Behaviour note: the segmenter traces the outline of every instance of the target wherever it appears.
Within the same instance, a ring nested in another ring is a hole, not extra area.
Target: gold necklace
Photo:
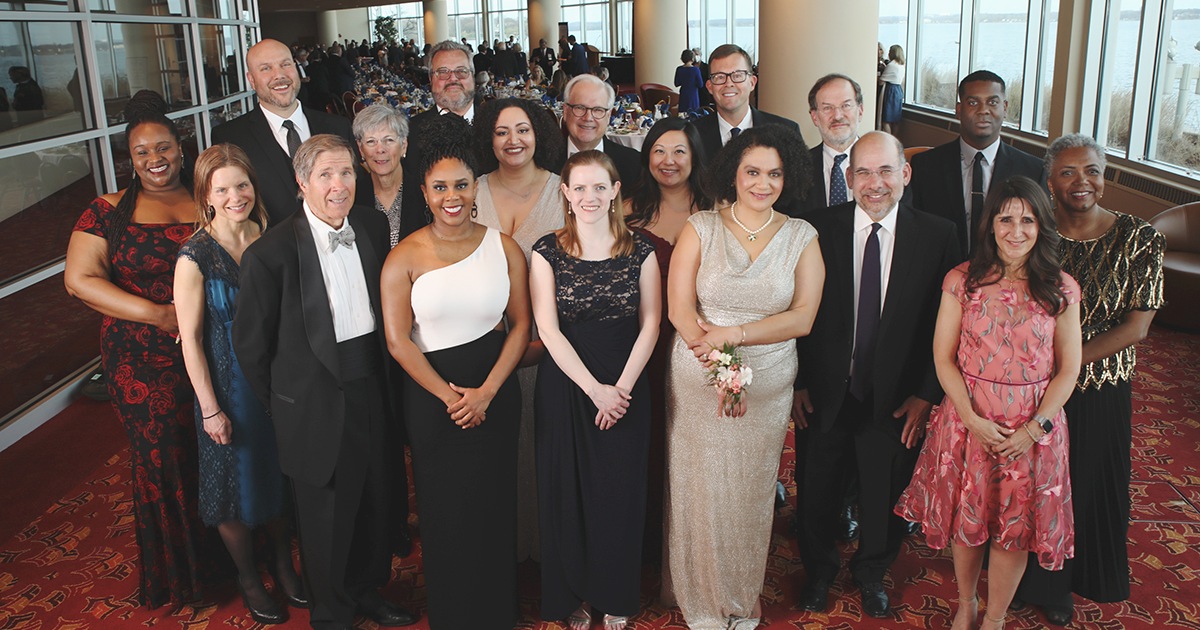
[[[730,207],[731,213],[731,217],[735,223],[737,225],[747,233],[747,239],[754,242],[757,238],[757,234],[761,232],[765,229],[772,223],[774,215],[774,211],[771,211],[765,223],[755,230],[751,230],[744,225],[738,218],[736,215],[736,207],[737,203],[736,200]]]
[[[525,193],[520,193],[514,190],[504,183],[504,181],[498,176],[493,178],[499,186],[513,195],[518,197],[522,200],[528,200],[532,194],[536,186],[536,180],[529,185]]]

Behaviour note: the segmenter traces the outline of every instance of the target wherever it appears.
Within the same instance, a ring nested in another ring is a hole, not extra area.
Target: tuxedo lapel
[[[842,278],[834,284],[838,293],[835,297],[835,312],[844,312],[852,335],[855,315],[857,311],[857,306],[854,301],[856,278],[854,278],[854,257],[859,254],[855,249],[854,224],[854,206],[850,206],[848,212],[837,212],[835,227],[835,238],[831,239],[831,259],[834,263],[833,268]]]
[[[325,288],[324,279],[311,229],[303,210],[297,215],[293,215],[293,226],[297,242],[301,301],[306,333],[313,352],[335,378],[341,378],[336,346],[337,344],[328,295]]]
[[[920,243],[920,235],[913,224],[912,217],[902,204],[896,209],[897,215],[896,232],[893,238],[893,251],[887,289],[881,315],[879,334],[880,339],[886,339],[889,321],[896,311],[904,306],[906,302],[912,298],[913,294],[909,289],[906,282],[911,276],[910,270],[915,256],[919,255]]]
[[[380,276],[382,259],[386,256],[377,251],[371,239],[367,238],[369,228],[356,218],[353,211],[348,219],[357,236],[354,243],[359,249],[359,257],[366,281],[372,308],[377,322],[381,322],[382,315],[380,311],[380,286],[377,280]]]

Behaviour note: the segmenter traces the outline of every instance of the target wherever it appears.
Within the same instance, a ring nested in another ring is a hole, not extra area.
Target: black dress
[[[597,409],[587,395],[560,369],[548,352],[541,361],[535,393],[537,466],[542,566],[542,619],[555,620],[565,618],[585,600],[599,612],[630,617],[638,611],[641,552],[646,503],[646,472],[651,420],[651,403],[645,370],[634,386],[628,411],[612,428],[602,432],[595,424]],[[652,242],[635,232],[633,254],[599,261],[580,260],[560,251],[553,233],[536,242],[533,251],[541,255],[554,270],[559,327],[591,374],[601,383],[615,384],[622,372],[639,334],[640,279],[642,263],[655,252]]]
[[[411,449],[430,629],[511,630],[517,620],[516,500],[517,440],[521,406],[521,393],[515,374],[510,375],[489,405],[484,423],[464,431],[447,416],[445,403],[406,375],[403,396],[406,427]],[[432,367],[446,381],[465,388],[481,387],[495,364],[505,340],[505,332],[493,330],[469,342],[423,353]],[[507,282],[506,272],[496,264],[479,260],[479,254],[499,246],[499,234],[486,236],[476,253],[448,267],[423,274],[418,280],[446,288],[453,300],[460,285],[446,274],[501,274]],[[440,324],[437,319],[420,324],[427,330]],[[471,296],[462,296],[463,308],[471,308]],[[414,290],[414,302],[423,298]]]

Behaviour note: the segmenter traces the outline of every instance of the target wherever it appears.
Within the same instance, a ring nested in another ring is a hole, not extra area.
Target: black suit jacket
[[[718,118],[719,114],[716,113],[700,118],[692,123],[699,133],[707,159],[712,160],[722,147]],[[751,108],[751,118],[753,127],[758,127],[769,124],[777,124],[786,126],[800,134],[800,128],[796,122],[786,118]]]
[[[936,404],[943,394],[935,373],[932,356],[932,341],[944,275],[960,260],[955,228],[949,221],[916,211],[902,203],[897,209],[896,239],[879,329],[874,362],[874,407],[871,420],[890,416],[910,394]],[[854,341],[854,321],[857,308],[854,298],[854,201],[806,214],[805,218],[818,230],[826,274],[821,303],[810,334],[798,340],[800,369],[796,389],[808,388],[814,409],[812,423],[826,431],[835,423],[847,391]],[[902,422],[888,424],[899,436]]]
[[[823,172],[823,144],[819,144],[808,151],[812,168],[812,186],[808,194],[808,198],[802,203],[802,215],[806,217],[808,213],[828,207],[826,181]]]
[[[966,226],[962,159],[958,138],[952,141],[916,155],[912,159],[912,178],[905,197],[916,209],[941,216],[953,222],[957,226],[960,249],[969,255],[967,244],[969,230],[973,248],[978,232],[979,217],[972,217],[976,225]],[[1021,150],[1000,142],[992,174],[991,185],[1002,182],[1015,175],[1024,175],[1045,186],[1046,180],[1043,161]]]
[[[334,327],[315,242],[305,212],[300,209],[245,250],[240,268],[240,288],[232,331],[235,353],[251,387],[272,416],[283,473],[313,486],[325,486],[335,472],[344,424],[345,406]],[[385,358],[387,354],[379,292],[381,267],[389,251],[387,219],[374,209],[355,206],[347,219],[356,232],[356,240],[376,322],[376,333]],[[395,408],[393,401],[386,413],[391,414]]]
[[[299,190],[290,158],[276,140],[261,109],[257,107],[249,112],[214,128],[212,132],[212,143],[232,143],[243,149],[254,166],[258,181],[259,193],[264,202],[270,221],[269,225],[274,226],[290,216],[303,207],[297,196]],[[331,134],[342,136],[353,144],[353,136],[350,122],[344,118],[307,108],[303,110],[312,135]]]
[[[603,143],[603,152],[611,158],[618,172],[623,190],[627,196],[639,181],[642,171],[641,157],[640,152],[610,140],[606,139]]]

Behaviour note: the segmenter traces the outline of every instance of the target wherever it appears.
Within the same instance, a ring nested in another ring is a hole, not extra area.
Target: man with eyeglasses
[[[1001,77],[987,70],[979,70],[968,75],[959,83],[955,111],[960,124],[960,138],[912,157],[913,176],[908,195],[916,209],[937,214],[953,221],[958,228],[961,247],[964,253],[974,252],[984,200],[992,182],[1003,182],[1015,175],[1024,175],[1046,186],[1046,177],[1042,160],[1014,147],[1004,144],[1000,138],[1008,107],[1005,82]]]
[[[567,158],[581,151],[596,149],[608,155],[614,162],[624,189],[631,190],[641,175],[640,155],[638,151],[614,142],[607,142],[605,138],[615,100],[615,92],[611,85],[590,74],[581,74],[570,80],[563,90],[563,120],[567,133]]]
[[[860,85],[848,76],[834,73],[824,76],[815,83],[808,95],[811,119],[819,131],[822,142],[810,150],[813,168],[813,185],[806,203],[806,211],[814,210],[847,202],[853,198],[846,175],[849,167],[848,153],[858,138],[858,131],[863,115],[863,97]]]
[[[749,99],[757,84],[757,77],[754,73],[752,61],[748,53],[737,44],[725,44],[714,49],[709,58],[709,78],[705,85],[713,97],[717,110],[716,115],[705,116],[694,123],[702,141],[707,156],[711,158],[733,137],[750,128],[768,124],[777,124],[789,126],[799,134],[800,129],[795,121],[749,107]]]
[[[246,78],[258,101],[257,107],[238,117],[214,127],[211,135],[212,144],[231,143],[243,149],[254,165],[259,184],[258,189],[269,215],[268,227],[276,225],[302,208],[291,158],[302,142],[317,134],[334,134],[352,142],[353,136],[350,122],[344,118],[302,106],[298,99],[301,83],[291,48],[276,40],[265,39],[248,49],[246,60]]]
[[[808,432],[799,544],[808,580],[798,604],[807,611],[826,611],[829,591],[842,564],[836,543],[844,481],[853,465],[859,477],[860,534],[858,547],[849,564],[861,598],[862,610],[873,618],[891,618],[892,612],[882,583],[907,531],[904,521],[891,511],[911,477],[931,407],[943,395],[933,364],[932,342],[944,275],[961,259],[954,225],[942,218],[916,211],[900,201],[911,174],[900,142],[890,135],[875,130],[863,135],[850,149],[848,181],[854,200],[804,215],[818,231],[826,271],[821,305],[809,335],[797,341],[799,361],[796,400]]]

